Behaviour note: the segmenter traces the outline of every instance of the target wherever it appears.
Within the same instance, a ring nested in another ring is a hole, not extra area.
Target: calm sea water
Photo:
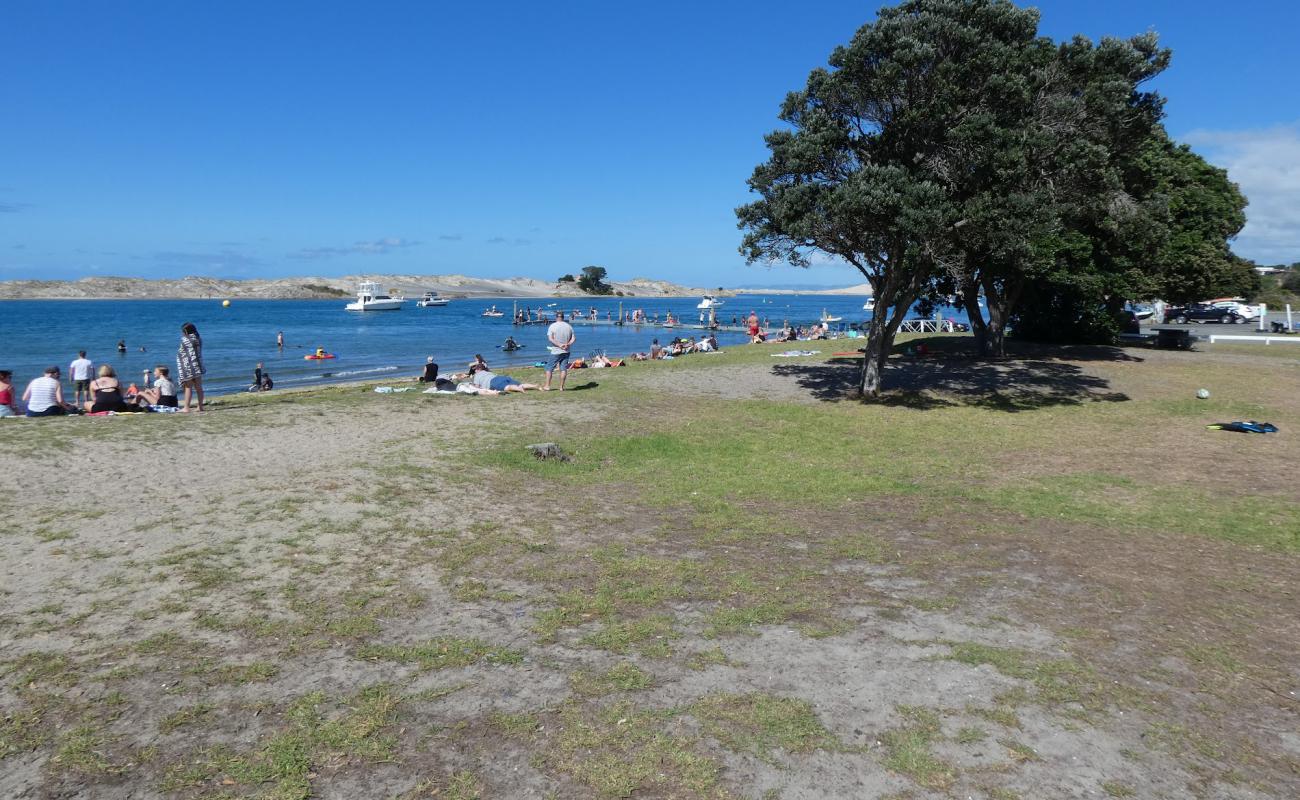
[[[15,385],[21,389],[50,364],[66,368],[81,348],[97,364],[110,363],[126,381],[138,381],[143,371],[164,363],[173,369],[181,324],[193,321],[204,340],[205,388],[214,394],[245,390],[259,361],[281,387],[418,374],[427,356],[433,356],[445,372],[462,367],[480,352],[496,370],[529,364],[547,357],[544,325],[512,326],[512,299],[455,299],[447,307],[417,308],[412,300],[400,311],[356,313],[343,310],[345,300],[234,300],[228,309],[217,300],[0,301],[0,369],[13,369]],[[686,326],[699,324],[698,298],[661,299],[622,298],[624,311],[640,308],[661,318],[669,311],[683,323],[676,328],[576,324],[575,356],[604,351],[613,357],[648,349],[652,338],[698,335],[700,331]],[[725,325],[754,309],[774,326],[815,322],[824,310],[848,323],[864,321],[863,297],[746,295],[726,299],[717,319]],[[618,315],[619,298],[548,299],[519,299],[519,307],[589,311],[595,307],[599,319]],[[338,357],[321,363],[302,359],[320,346]],[[724,331],[717,334],[721,346],[745,342],[743,333]],[[525,349],[506,354],[498,347],[511,334]],[[481,312],[494,302],[507,316],[484,319]],[[276,348],[276,333],[284,332],[285,349]],[[125,355],[115,351],[119,338],[128,344]],[[950,310],[947,315],[964,320],[964,315]]]

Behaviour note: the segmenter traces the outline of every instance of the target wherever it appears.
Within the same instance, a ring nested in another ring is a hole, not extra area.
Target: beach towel
[[[428,388],[421,393],[426,394],[435,394],[452,395],[458,393],[454,390],[450,390],[434,388]]]
[[[1224,430],[1236,432],[1246,432],[1263,434],[1277,432],[1277,427],[1270,423],[1261,423],[1254,421],[1245,422],[1237,421],[1225,423],[1216,423],[1205,426],[1211,430]]]
[[[810,356],[820,354],[820,351],[800,350],[791,350],[780,353],[770,354],[774,357],[789,358]]]

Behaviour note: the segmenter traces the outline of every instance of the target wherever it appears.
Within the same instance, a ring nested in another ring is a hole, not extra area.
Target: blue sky
[[[876,4],[824,0],[626,3],[602,2],[439,4],[423,2],[315,3],[30,2],[0,7],[0,279],[128,275],[153,277],[195,274],[243,277],[381,272],[553,277],[588,264],[604,264],[615,278],[649,276],[708,286],[857,283],[857,274],[843,267],[749,267],[739,255],[733,208],[749,199],[744,181],[765,155],[761,136],[774,127],[780,99],[875,13]],[[1287,2],[1053,0],[1040,3],[1045,35],[1130,35],[1154,28],[1175,54],[1172,69],[1155,84],[1168,98],[1168,130],[1232,173],[1252,199],[1251,221],[1236,250],[1264,262],[1300,260],[1300,84],[1293,54],[1300,12]]]

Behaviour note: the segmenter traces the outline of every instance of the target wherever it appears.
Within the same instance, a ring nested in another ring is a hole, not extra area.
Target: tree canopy
[[[1235,284],[1246,271],[1226,245],[1243,223],[1244,200],[1222,172],[1168,139],[1160,125],[1163,100],[1141,86],[1168,66],[1170,56],[1153,34],[1095,42],[1080,36],[1059,44],[1038,34],[1038,13],[1003,0],[910,0],[886,9],[830,56],[829,67],[812,71],[803,90],[788,94],[779,117],[788,126],[765,137],[771,157],[756,168],[748,184],[759,199],[736,210],[744,238],[740,249],[749,261],[782,261],[806,267],[813,252],[826,253],[856,267],[869,281],[876,298],[861,381],[863,395],[874,395],[897,328],[919,297],[964,304],[984,352],[1002,353],[1002,333],[1029,292],[1046,309],[1045,294],[1055,292],[1103,317],[1127,298],[1192,295]]]
[[[761,199],[737,209],[740,227],[747,231],[741,249],[749,260],[783,260],[806,267],[810,251],[826,252],[856,267],[871,284],[875,300],[861,382],[863,395],[878,395],[881,371],[899,325],[950,255],[949,238],[962,221],[960,201],[948,185],[964,164],[964,149],[985,123],[975,118],[1014,90],[1005,84],[1042,46],[1036,34],[1038,13],[1001,0],[912,0],[880,11],[876,21],[861,28],[849,44],[832,52],[829,69],[813,70],[804,90],[788,95],[779,117],[791,127],[766,136],[771,158],[755,169],[748,185]]]
[[[607,272],[605,268],[598,266],[585,266],[577,280],[578,287],[588,294],[599,295],[608,295],[613,293],[613,287],[604,282]]]

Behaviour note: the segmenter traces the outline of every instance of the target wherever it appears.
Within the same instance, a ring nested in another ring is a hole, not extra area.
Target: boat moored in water
[[[378,284],[374,282],[363,282],[359,284],[357,300],[346,305],[345,309],[351,311],[401,310],[406,298],[401,296],[395,297],[381,290]]]
[[[714,308],[720,308],[725,302],[711,295],[704,295],[696,308],[703,310]]]
[[[445,306],[449,304],[449,299],[440,297],[436,291],[426,291],[419,301],[416,302],[417,307],[428,307]]]

